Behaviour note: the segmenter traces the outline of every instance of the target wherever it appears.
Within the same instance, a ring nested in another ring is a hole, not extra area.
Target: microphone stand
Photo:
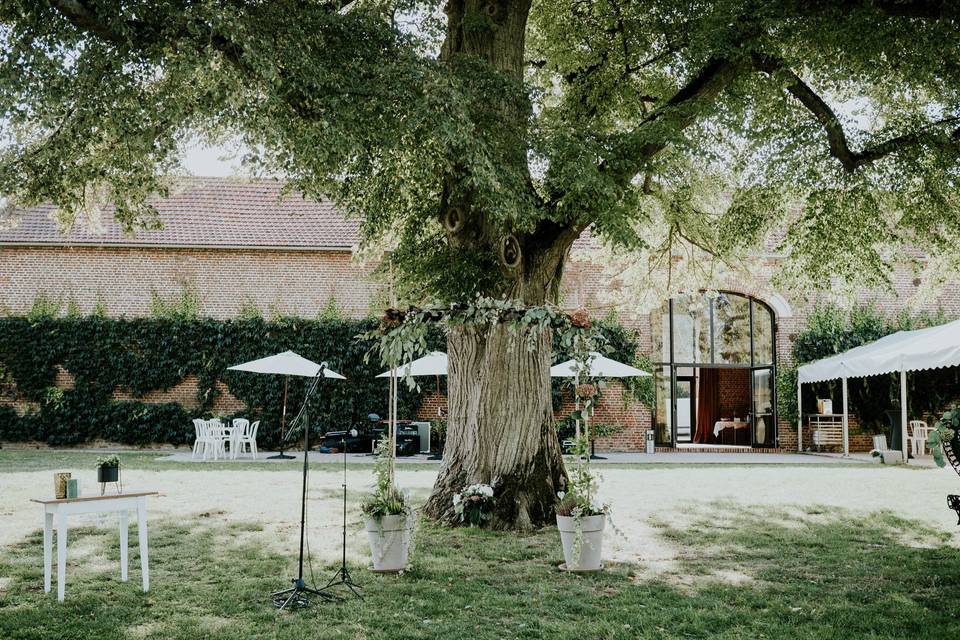
[[[335,586],[344,585],[358,598],[362,600],[362,595],[356,590],[361,587],[354,582],[348,570],[346,562],[346,539],[347,535],[346,522],[347,503],[346,499],[347,491],[347,468],[346,433],[341,438],[341,445],[343,460],[343,480],[342,484],[343,494],[342,527],[342,561],[341,566],[326,585],[322,588],[325,590]],[[356,431],[352,431],[351,435],[356,436]]]
[[[309,606],[309,595],[317,596],[328,602],[339,600],[336,596],[306,585],[303,575],[307,496],[309,444],[309,406],[311,395],[318,387],[326,366],[324,362],[320,367],[316,377],[306,393],[303,407],[292,423],[300,425],[304,432],[304,456],[302,477],[301,515],[298,576],[290,580],[293,586],[289,588],[271,593],[271,597],[275,605],[282,610],[292,603],[296,606]]]

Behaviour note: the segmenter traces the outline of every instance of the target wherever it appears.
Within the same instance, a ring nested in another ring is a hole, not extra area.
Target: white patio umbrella
[[[388,435],[394,447],[396,446],[397,395],[397,378],[411,376],[437,376],[437,389],[439,393],[439,375],[447,376],[448,358],[445,352],[434,351],[420,358],[386,371],[376,376],[378,378],[391,378],[388,396],[388,425],[389,431]]]
[[[597,352],[590,352],[586,364],[587,370],[581,373],[594,377],[614,378],[633,377],[647,377],[653,374],[606,357]],[[573,377],[578,378],[580,372],[576,372],[577,362],[574,358],[551,367],[550,372],[551,377]]]
[[[394,370],[388,370],[376,376],[378,378],[387,378],[394,372],[399,376],[434,376],[447,375],[448,361],[447,353],[436,351],[398,367]]]
[[[290,375],[312,378],[316,377],[322,366],[290,350],[277,354],[229,367],[230,370],[279,375],[284,375],[284,389],[280,436],[281,448],[280,454],[272,457],[284,459],[293,457],[284,455],[283,448],[287,402],[288,381]],[[347,379],[340,374],[326,367],[322,370],[324,378],[339,379]]]
[[[553,366],[550,370],[551,377],[573,377],[578,387],[581,373],[593,377],[614,378],[637,377],[648,377],[653,374],[606,357],[597,352],[589,352],[586,364],[586,371],[577,371],[578,364],[575,358]],[[580,424],[578,419],[575,423],[576,427],[576,437],[579,438],[580,432]],[[579,396],[575,393],[576,410],[579,410]],[[585,428],[588,422],[584,417]]]

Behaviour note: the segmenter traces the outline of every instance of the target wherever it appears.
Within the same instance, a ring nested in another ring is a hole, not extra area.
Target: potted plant
[[[459,515],[461,523],[467,523],[471,527],[481,527],[482,523],[490,518],[490,509],[494,501],[494,490],[490,485],[480,483],[470,485],[453,496],[454,511]]]
[[[575,452],[579,461],[570,474],[569,491],[557,493],[560,501],[555,512],[563,550],[565,563],[560,567],[571,572],[596,571],[602,569],[602,541],[609,509],[606,505],[600,504],[596,499],[597,482],[588,465],[582,461],[589,455],[588,437],[583,436],[575,442]]]
[[[391,455],[389,438],[385,437],[378,444],[376,449],[377,459],[374,468],[376,482],[373,492],[366,496],[361,505],[361,509],[366,517],[365,527],[367,532],[373,561],[373,571],[386,573],[403,571],[407,568],[414,520],[413,513],[403,492],[393,482],[393,459]]]
[[[97,481],[101,486],[101,496],[105,491],[107,483],[120,483],[120,460],[117,455],[99,456],[96,461],[97,475]]]

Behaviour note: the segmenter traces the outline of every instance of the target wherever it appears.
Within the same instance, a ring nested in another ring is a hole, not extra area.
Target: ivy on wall
[[[35,317],[0,317],[0,368],[13,383],[19,398],[32,406],[22,417],[10,409],[0,411],[0,440],[45,441],[52,445],[70,445],[100,439],[131,444],[158,443],[182,444],[193,442],[192,418],[209,414],[219,393],[218,380],[248,408],[238,414],[261,422],[258,438],[264,449],[277,445],[284,377],[227,371],[229,366],[290,349],[314,361],[325,361],[348,379],[323,384],[311,423],[320,432],[362,424],[370,412],[386,416],[387,382],[374,376],[383,369],[376,361],[364,362],[370,343],[355,338],[375,326],[374,321],[280,319],[268,321],[258,318],[227,320],[176,318],[113,319],[101,317],[57,318]],[[115,390],[124,390],[137,399],[153,391],[167,391],[189,376],[194,376],[199,384],[195,410],[173,403],[156,404],[113,400]],[[400,396],[400,415],[413,416],[420,403],[420,390],[403,389]],[[299,407],[306,387],[305,378],[290,377],[288,416]],[[76,382],[73,390],[55,387],[58,366],[70,373]],[[432,348],[443,348],[442,334],[434,332],[428,337]]]
[[[6,381],[15,394],[31,408],[22,416],[9,407],[0,407],[0,441],[41,441],[56,446],[74,445],[98,439],[133,445],[154,443],[189,444],[194,438],[192,418],[210,415],[219,393],[218,381],[247,406],[236,415],[262,421],[258,436],[262,448],[274,448],[278,442],[284,377],[227,371],[227,367],[289,349],[315,361],[327,361],[330,367],[346,376],[347,380],[324,383],[313,419],[314,427],[320,432],[363,424],[369,413],[387,415],[387,381],[374,377],[384,369],[374,358],[365,363],[365,356],[373,343],[356,337],[376,327],[376,320],[347,321],[332,314],[316,320],[285,318],[270,320],[254,317],[226,321],[173,315],[161,318],[117,319],[100,316],[59,318],[39,314],[26,317],[0,317],[0,382]],[[598,321],[610,357],[647,369],[637,351],[637,334],[612,320]],[[190,375],[196,378],[198,387],[194,410],[175,403],[150,403],[137,400],[152,392],[172,389]],[[422,391],[401,385],[399,416],[413,416],[419,406]],[[651,404],[651,378],[626,380],[629,399]],[[301,404],[307,379],[290,377],[288,418]],[[443,333],[437,328],[428,334],[429,349],[446,350]],[[56,388],[58,366],[74,378],[74,389]],[[126,391],[135,400],[114,400],[115,391]],[[555,398],[559,402],[562,380],[554,381]],[[557,344],[556,361],[569,358]],[[434,389],[433,381],[423,386],[423,393]],[[445,379],[441,379],[441,392],[446,390]]]

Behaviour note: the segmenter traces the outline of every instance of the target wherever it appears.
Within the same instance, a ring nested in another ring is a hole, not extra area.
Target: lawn
[[[0,639],[39,638],[525,638],[939,638],[960,636],[954,597],[960,590],[960,555],[953,534],[955,518],[943,505],[943,489],[958,488],[956,477],[942,470],[910,471],[876,466],[834,467],[724,465],[605,470],[605,489],[615,509],[606,571],[595,575],[569,575],[556,570],[562,558],[555,528],[519,535],[440,527],[420,521],[412,569],[402,576],[373,575],[365,570],[368,558],[354,491],[350,499],[348,559],[366,598],[278,614],[267,597],[295,572],[296,502],[297,467],[282,465],[284,473],[260,465],[157,463],[153,453],[124,457],[130,476],[142,486],[160,486],[167,494],[151,512],[151,593],[141,594],[135,541],[132,548],[130,583],[119,583],[117,527],[71,529],[66,603],[43,591],[39,516],[23,497],[47,489],[52,468],[88,468],[92,454],[33,452],[25,460],[0,452],[0,524],[15,523],[19,534],[0,546]],[[339,553],[338,500],[339,473],[317,468],[312,474],[310,545],[317,582],[333,573]],[[402,468],[398,478],[422,501],[436,470]],[[370,469],[357,464],[350,469],[351,483],[368,482]],[[910,506],[908,518],[892,514],[891,509]],[[232,493],[248,497],[248,502],[227,502]]]
[[[39,533],[0,554],[0,637],[12,639],[133,638],[486,638],[768,638],[957,637],[960,625],[953,602],[960,582],[960,558],[954,548],[937,543],[922,547],[905,545],[902,538],[919,534],[942,543],[942,536],[889,516],[862,522],[836,509],[800,517],[768,509],[741,511],[732,519],[705,515],[693,528],[663,530],[663,535],[683,545],[688,584],[638,577],[630,565],[614,565],[598,575],[568,575],[554,568],[561,560],[556,532],[550,529],[524,535],[506,535],[474,530],[447,530],[422,522],[417,533],[414,568],[401,577],[372,575],[355,566],[365,597],[289,613],[276,613],[266,596],[292,569],[290,558],[266,551],[259,540],[260,528],[252,523],[225,524],[214,516],[179,522],[165,520],[152,530],[152,592],[139,593],[135,561],[128,584],[117,581],[118,537],[114,530],[81,529],[70,544],[83,546],[91,556],[72,568],[65,604],[42,592]],[[314,561],[317,579],[332,573],[334,566]]]

